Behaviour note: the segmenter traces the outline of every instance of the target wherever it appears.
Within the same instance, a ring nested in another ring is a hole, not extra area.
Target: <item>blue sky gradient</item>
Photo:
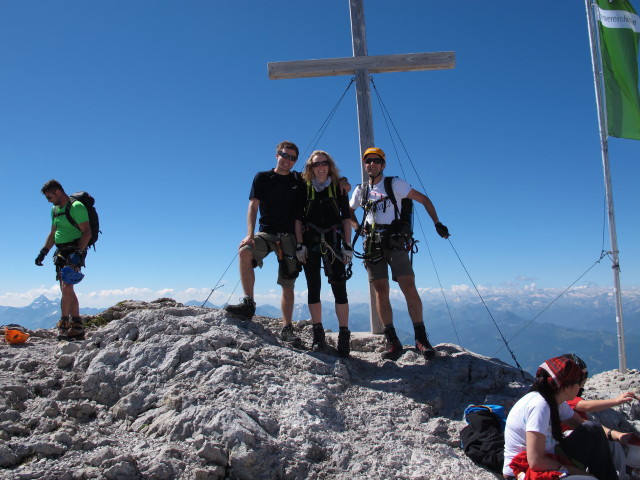
[[[274,81],[267,78],[267,62],[352,56],[348,1],[251,0],[246,2],[141,0],[131,1],[0,1],[0,153],[4,182],[0,195],[8,212],[0,241],[4,274],[0,278],[0,305],[24,306],[42,293],[52,299],[58,292],[49,255],[43,268],[32,263],[49,230],[49,206],[39,189],[49,178],[57,178],[70,193],[84,189],[95,195],[104,233],[87,260],[86,278],[77,288],[82,306],[106,307],[126,298],[153,299],[166,294],[182,301],[205,298],[220,278],[223,285],[210,299],[217,305],[240,296],[236,262],[223,277],[245,232],[248,195],[254,173],[275,167],[274,147],[282,139],[292,140],[305,150],[349,83],[349,76]],[[426,294],[441,287],[451,295],[472,288],[466,270],[485,291],[564,289],[596,263],[602,249],[609,249],[599,137],[584,2],[561,2],[529,9],[509,3],[456,2],[366,0],[365,7],[369,55],[455,50],[457,64],[454,70],[374,75],[374,80],[409,155],[397,154],[374,96],[376,144],[388,152],[387,174],[403,176],[417,189],[429,195],[452,234],[451,242],[439,239],[423,210],[419,213],[426,237],[417,227],[420,251],[414,259],[418,285]],[[640,177],[640,144],[636,141],[611,138],[610,157],[624,291],[640,288],[640,231],[637,182]],[[351,88],[317,146],[330,152],[354,185],[360,178],[355,93]],[[275,283],[275,262],[271,258],[257,275],[257,301],[278,304],[279,290]],[[605,291],[613,284],[610,262],[605,258],[576,284]],[[354,277],[349,283],[350,301],[366,301],[368,288],[363,267],[354,263]],[[303,279],[296,285],[297,301],[306,302]]]

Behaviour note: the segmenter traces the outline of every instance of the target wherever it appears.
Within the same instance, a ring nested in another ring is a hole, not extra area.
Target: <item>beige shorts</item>
[[[245,245],[241,249],[247,249],[252,252],[254,260],[254,267],[262,267],[264,258],[271,252],[276,252],[282,259],[279,266],[277,283],[285,288],[294,288],[296,278],[299,273],[296,255],[296,246],[295,235],[288,233],[271,234],[263,232],[258,232],[254,237],[255,247],[251,245]],[[278,254],[279,250],[282,253]]]

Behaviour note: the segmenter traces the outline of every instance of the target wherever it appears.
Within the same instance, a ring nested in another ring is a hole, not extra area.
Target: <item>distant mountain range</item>
[[[455,343],[466,349],[485,356],[496,357],[512,365],[518,362],[525,371],[533,373],[544,359],[573,351],[586,361],[592,374],[618,368],[617,329],[612,295],[586,295],[577,290],[568,293],[556,301],[553,296],[542,293],[526,295],[487,296],[483,302],[475,298],[447,300],[446,306],[442,301],[426,300],[424,306],[426,325],[432,343]],[[60,317],[59,301],[51,301],[42,295],[25,307],[0,307],[0,324],[18,324],[30,329],[53,328]],[[640,291],[625,292],[623,299],[627,368],[640,369]],[[413,332],[405,303],[394,304],[394,322],[400,338],[405,345],[413,345]],[[352,331],[370,331],[369,304],[350,304],[349,324]],[[333,303],[323,302],[323,324],[326,329],[337,331],[338,325]],[[256,314],[276,318],[281,316],[280,308],[269,305],[259,305]],[[304,320],[310,318],[306,304],[295,304],[293,321]],[[82,308],[81,313],[87,315],[97,314],[105,309]],[[504,345],[503,336],[507,341],[515,360]],[[201,306],[201,302],[191,301],[184,304]],[[207,307],[220,308],[208,302]]]
[[[4,325],[13,324],[17,324],[29,329],[34,330],[40,328],[52,328],[60,318],[60,300],[53,301],[44,296],[39,296],[30,305],[23,307],[16,307],[0,306],[0,324]],[[93,315],[104,310],[103,308],[81,308],[80,313],[86,315]]]

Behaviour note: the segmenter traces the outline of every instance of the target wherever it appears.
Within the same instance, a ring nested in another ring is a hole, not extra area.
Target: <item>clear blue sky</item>
[[[254,173],[275,166],[274,147],[282,139],[291,139],[304,151],[348,84],[349,76],[275,81],[267,78],[267,62],[351,56],[348,0],[288,0],[232,2],[195,0],[7,1],[0,2],[0,157],[4,182],[0,194],[6,211],[0,246],[4,273],[0,277],[0,305],[25,305],[41,293],[53,298],[58,291],[49,255],[45,268],[33,264],[49,230],[49,206],[39,189],[49,178],[57,178],[70,193],[84,188],[96,197],[104,234],[87,260],[86,278],[77,288],[82,306],[108,306],[127,298],[151,299],[166,295],[182,300],[204,300],[234,256],[238,242],[244,236],[249,188]],[[366,0],[365,7],[369,55],[455,50],[457,64],[453,70],[374,75],[375,83],[441,219],[453,235],[450,240],[476,283],[488,289],[564,289],[597,260],[602,247],[610,249],[604,216],[604,187],[584,2],[555,2],[552,9],[503,3]],[[610,155],[624,290],[640,287],[640,229],[639,214],[640,142],[611,138]],[[416,258],[417,284],[426,291],[439,287],[427,244],[445,290],[463,290],[470,282],[448,241],[438,238],[426,215],[420,212],[427,235]],[[317,147],[331,152],[354,185],[360,176],[354,92],[352,88]],[[404,176],[416,189],[423,188],[403,155],[403,174],[374,96],[376,143],[388,152],[387,173]],[[274,260],[257,274],[257,301],[277,303]],[[608,289],[613,284],[610,264],[606,258],[577,284]],[[356,264],[349,286],[352,301],[364,301],[367,288],[363,266]],[[234,262],[212,302],[225,303],[239,279]],[[295,291],[304,303],[305,281],[300,280]]]

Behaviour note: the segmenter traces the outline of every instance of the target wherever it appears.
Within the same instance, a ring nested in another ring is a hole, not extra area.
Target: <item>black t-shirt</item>
[[[312,191],[313,186],[305,185],[305,201],[299,210],[298,219],[302,220],[306,223],[311,223],[320,228],[325,229],[337,224],[341,225],[343,220],[350,218],[349,200],[346,194],[341,193],[339,185],[334,185],[324,189],[320,192]],[[334,197],[330,197],[330,187],[334,192]]]
[[[253,181],[249,199],[255,198],[260,200],[259,209],[260,216],[259,221],[259,231],[273,234],[280,233],[295,233],[295,218],[298,205],[304,201],[304,184],[299,174],[293,171],[286,175],[280,175],[271,170],[257,173]]]

